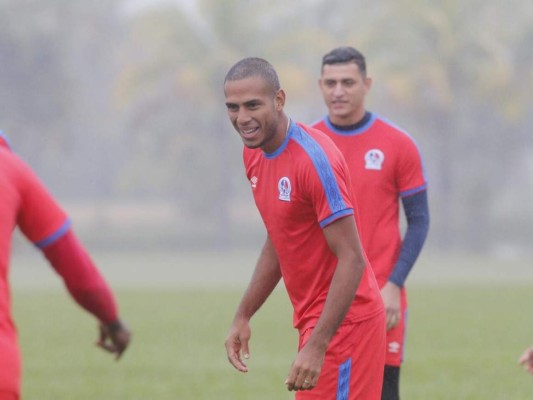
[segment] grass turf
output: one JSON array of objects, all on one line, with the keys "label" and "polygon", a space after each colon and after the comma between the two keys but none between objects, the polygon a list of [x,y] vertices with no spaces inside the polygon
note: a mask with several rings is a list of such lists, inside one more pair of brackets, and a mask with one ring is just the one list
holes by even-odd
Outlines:
[{"label": "grass turf", "polygon": [[[234,309],[240,297],[241,290],[187,290],[169,291],[121,290],[118,294],[122,310],[134,333],[132,345],[121,361],[116,363],[107,355],[92,346],[96,336],[96,325],[89,316],[80,312],[64,292],[15,292],[15,308],[24,360],[23,392],[26,399],[129,399],[289,399],[293,397],[284,389],[283,381],[295,353],[296,335],[290,326],[290,307],[283,290],[277,290],[253,321],[250,366],[249,374],[239,374],[227,363],[223,342]],[[533,343],[529,305],[533,303],[533,292],[529,286],[498,287],[445,286],[429,288],[415,287],[410,291],[410,310],[406,360],[402,372],[402,396],[407,399],[527,399],[533,387],[533,378],[517,367],[516,360],[525,346]]]},{"label": "grass turf", "polygon": [[[25,400],[98,399],[112,400],[241,399],[292,399],[293,395],[286,391],[283,382],[295,354],[297,335],[291,327],[291,308],[283,288],[278,288],[252,321],[251,357],[247,374],[238,373],[227,362],[223,343],[230,322],[256,255],[252,253],[228,258],[189,255],[174,265],[176,256],[107,256],[98,258],[98,265],[113,266],[105,272],[116,291],[120,307],[134,334],[131,347],[118,363],[93,345],[98,334],[95,321],[75,305],[58,283],[58,279],[34,258],[17,260],[13,273],[13,302],[23,356],[23,395]],[[454,263],[444,259],[431,260],[415,274],[409,289],[409,314],[406,355],[401,375],[402,398],[408,400],[425,400],[528,399],[533,388],[533,377],[525,373],[517,364],[517,359],[526,346],[533,345],[533,317],[529,309],[533,301],[533,287],[529,262],[515,264],[499,262],[474,258],[464,258]],[[233,271],[232,277],[222,273],[220,263],[226,271]]]}]

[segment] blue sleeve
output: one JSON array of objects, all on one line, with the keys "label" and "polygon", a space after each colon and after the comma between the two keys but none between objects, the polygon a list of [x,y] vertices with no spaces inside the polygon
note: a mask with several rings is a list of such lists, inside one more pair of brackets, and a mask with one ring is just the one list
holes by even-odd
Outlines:
[{"label": "blue sleeve", "polygon": [[407,229],[403,241],[399,257],[388,280],[402,288],[408,275],[421,251],[429,230],[429,209],[428,204],[427,191],[424,190],[413,195],[402,198],[402,201],[407,222]]}]

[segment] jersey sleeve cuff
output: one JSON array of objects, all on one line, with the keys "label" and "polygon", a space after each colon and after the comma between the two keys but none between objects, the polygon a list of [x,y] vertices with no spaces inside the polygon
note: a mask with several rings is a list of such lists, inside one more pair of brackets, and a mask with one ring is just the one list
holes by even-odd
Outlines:
[{"label": "jersey sleeve cuff", "polygon": [[323,228],[330,224],[336,220],[349,215],[353,215],[354,213],[352,208],[348,208],[337,212],[331,215],[325,219],[320,222],[320,227]]},{"label": "jersey sleeve cuff", "polygon": [[70,229],[71,225],[71,220],[67,219],[63,225],[53,233],[44,239],[34,243],[38,248],[43,249],[52,244],[59,239]]},{"label": "jersey sleeve cuff", "polygon": [[425,183],[415,188],[414,188],[400,192],[400,197],[407,197],[423,191],[427,190],[428,185],[429,184]]}]

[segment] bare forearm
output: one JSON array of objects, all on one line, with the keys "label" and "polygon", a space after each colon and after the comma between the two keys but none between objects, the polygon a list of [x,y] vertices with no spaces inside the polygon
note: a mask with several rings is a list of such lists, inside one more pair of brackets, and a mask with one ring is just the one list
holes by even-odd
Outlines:
[{"label": "bare forearm", "polygon": [[235,319],[241,318],[248,320],[255,314],[270,295],[281,279],[281,273],[278,259],[272,244],[268,238],[264,245],[248,287],[243,296],[236,312]]},{"label": "bare forearm", "polygon": [[335,221],[324,229],[324,233],[329,246],[336,256],[338,261],[329,289],[322,313],[308,343],[319,346],[325,351],[332,337],[344,319],[355,297],[366,263],[353,217],[349,216]]}]

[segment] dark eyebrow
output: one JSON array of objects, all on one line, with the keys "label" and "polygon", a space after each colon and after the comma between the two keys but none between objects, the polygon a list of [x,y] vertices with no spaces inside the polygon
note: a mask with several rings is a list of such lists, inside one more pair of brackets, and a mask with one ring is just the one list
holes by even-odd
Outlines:
[{"label": "dark eyebrow", "polygon": [[[248,107],[253,106],[258,104],[262,104],[262,101],[259,99],[252,99],[247,101],[242,104],[243,107]],[[225,104],[227,108],[232,107],[239,107],[239,104],[230,102],[226,102]]]}]

